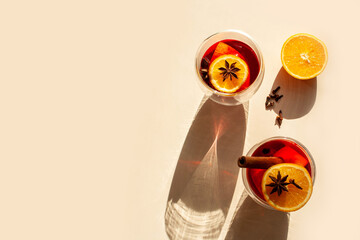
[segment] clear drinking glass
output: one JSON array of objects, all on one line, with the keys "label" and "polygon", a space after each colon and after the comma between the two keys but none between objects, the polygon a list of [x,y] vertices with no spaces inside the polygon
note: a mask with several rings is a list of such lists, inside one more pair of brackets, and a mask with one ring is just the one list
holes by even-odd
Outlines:
[{"label": "clear drinking glass", "polygon": [[[312,179],[313,184],[313,186],[315,181],[316,169],[314,160],[308,149],[302,144],[296,140],[288,137],[284,137],[278,136],[276,137],[268,138],[257,144],[252,147],[247,154],[247,156],[252,156],[257,149],[263,146],[264,146],[264,144],[269,142],[278,140],[288,142],[295,145],[297,149],[298,149],[302,151],[307,158],[308,162],[309,160],[310,175]],[[275,210],[274,208],[267,204],[267,202],[263,199],[254,191],[249,182],[248,176],[248,172],[246,168],[242,168],[242,179],[246,190],[249,195],[255,202],[264,207],[270,209]]]},{"label": "clear drinking glass", "polygon": [[[195,64],[196,70],[198,77],[198,82],[201,88],[208,97],[214,101],[221,104],[226,105],[236,105],[241,104],[249,100],[256,92],[259,88],[262,82],[264,75],[265,68],[264,67],[263,57],[259,47],[252,38],[247,34],[241,31],[237,30],[224,30],[226,31],[219,32],[212,35],[203,41],[198,50],[196,55]],[[214,44],[218,42],[225,40],[236,40],[244,43],[248,45],[255,53],[258,59],[259,65],[259,72],[256,78],[251,85],[247,88],[239,92],[231,93],[226,93],[218,91],[208,85],[203,79],[200,73],[201,63],[203,57],[207,50]]]}]

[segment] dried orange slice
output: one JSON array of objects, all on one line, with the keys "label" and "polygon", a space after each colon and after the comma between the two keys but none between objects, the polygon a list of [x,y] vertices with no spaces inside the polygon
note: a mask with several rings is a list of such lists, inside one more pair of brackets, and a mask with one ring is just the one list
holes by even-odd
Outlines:
[{"label": "dried orange slice", "polygon": [[290,163],[282,163],[273,166],[266,170],[263,176],[262,183],[262,190],[265,199],[268,204],[278,210],[286,212],[289,212],[297,210],[304,206],[308,201],[312,193],[312,188],[313,188],[311,176],[305,168],[296,164]]},{"label": "dried orange slice", "polygon": [[209,68],[209,73],[210,81],[216,90],[227,93],[232,93],[237,91],[242,85],[249,76],[249,69],[245,61],[239,57],[234,55],[228,54],[217,57],[210,65]]},{"label": "dried orange slice", "polygon": [[281,52],[281,58],[282,64],[285,70],[292,76],[298,79],[304,80],[311,79],[319,75],[325,68],[327,63],[328,55],[326,45],[320,40],[314,36],[304,33],[300,33],[294,35],[287,39],[283,45]]}]

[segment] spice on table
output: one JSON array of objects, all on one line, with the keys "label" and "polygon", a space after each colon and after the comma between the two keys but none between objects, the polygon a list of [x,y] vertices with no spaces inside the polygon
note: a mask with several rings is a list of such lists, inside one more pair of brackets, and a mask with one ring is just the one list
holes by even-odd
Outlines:
[{"label": "spice on table", "polygon": [[278,102],[283,96],[284,95],[280,95],[276,93],[280,90],[281,87],[279,86],[273,90],[272,91],[266,98],[265,106],[267,110],[268,110],[274,106],[275,102]]},{"label": "spice on table", "polygon": [[268,96],[272,99],[275,99],[280,96],[277,94],[271,94]]},{"label": "spice on table", "polygon": [[276,103],[277,102],[284,96],[282,95],[278,96],[275,98]]},{"label": "spice on table", "polygon": [[[271,91],[271,93],[266,97],[265,106],[266,110],[269,110],[273,108],[276,102],[277,103],[282,97],[283,99],[283,95],[279,95],[278,92],[279,91],[281,87],[279,86],[277,87]],[[282,113],[282,111],[280,110],[278,115],[276,118],[275,125],[281,126],[283,118]]]},{"label": "spice on table", "polygon": [[272,102],[269,96],[268,96],[266,100],[265,105],[266,109],[270,108],[274,106],[274,102]]},{"label": "spice on table", "polygon": [[276,89],[272,90],[272,94],[276,94],[277,92],[280,88],[280,87],[279,85]]},{"label": "spice on table", "polygon": [[283,118],[282,113],[282,112],[280,109],[279,114],[276,118],[276,123],[275,124],[279,126],[279,129],[282,123]]}]

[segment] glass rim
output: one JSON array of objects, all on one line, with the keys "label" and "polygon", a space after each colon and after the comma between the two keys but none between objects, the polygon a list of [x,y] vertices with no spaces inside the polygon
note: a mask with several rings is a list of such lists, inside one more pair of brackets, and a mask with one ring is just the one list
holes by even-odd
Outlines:
[{"label": "glass rim", "polygon": [[[267,142],[274,140],[285,140],[293,142],[299,145],[300,149],[306,154],[309,159],[310,166],[311,172],[310,176],[311,175],[313,185],[314,187],[316,175],[316,167],[314,159],[310,152],[302,143],[297,140],[290,137],[279,136],[275,136],[263,140],[256,144],[252,147],[250,149],[247,153],[246,155],[248,156],[252,155],[255,150],[262,145]],[[247,169],[243,167],[242,172],[242,177],[243,183],[247,192],[253,199],[255,198],[257,203],[264,207],[269,208],[267,209],[277,210],[272,207],[264,200],[260,197],[252,190],[247,178]]]},{"label": "glass rim", "polygon": [[[253,84],[258,81],[259,81],[259,78],[262,82],[261,72],[264,72],[264,64],[262,52],[259,46],[253,38],[248,34],[240,30],[232,29],[225,29],[227,30],[220,31],[213,34],[206,38],[200,45],[197,51],[195,59],[195,68],[198,78],[202,85],[214,94],[227,97],[236,96],[252,90],[252,89],[256,88],[256,84]],[[240,34],[244,36],[250,40],[254,45],[256,49],[255,53],[259,59],[259,72],[256,78],[252,84],[250,86],[243,90],[239,92],[230,93],[226,93],[218,91],[212,88],[205,82],[200,74],[199,69],[197,69],[197,62],[200,57],[200,62],[203,56],[199,56],[200,52],[202,49],[205,43],[210,39],[215,36],[223,33],[227,33],[228,32],[232,33],[231,32]],[[254,48],[250,46],[249,46],[252,50]],[[201,61],[200,64],[201,66]]]}]

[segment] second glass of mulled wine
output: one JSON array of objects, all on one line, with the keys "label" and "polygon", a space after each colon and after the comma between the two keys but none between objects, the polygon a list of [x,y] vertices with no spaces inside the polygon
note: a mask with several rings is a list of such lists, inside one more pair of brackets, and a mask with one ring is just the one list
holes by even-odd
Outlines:
[{"label": "second glass of mulled wine", "polygon": [[[306,169],[311,178],[312,184],[313,186],[315,179],[316,171],[314,159],[306,147],[296,140],[288,137],[272,137],[257,144],[250,149],[247,156],[256,157],[278,157],[282,159],[285,164],[294,164]],[[264,174],[266,173],[267,169],[253,168],[242,168],[242,174],[243,180],[246,190],[252,199],[257,203],[266,208],[273,209],[268,203],[265,198],[262,186]],[[292,177],[292,175],[282,181],[286,184],[285,189],[286,191],[290,191],[288,183]],[[282,195],[281,192],[272,191],[270,195],[273,195],[275,198]],[[279,198],[278,200],[284,201]],[[272,185],[270,184],[266,186]]]}]

